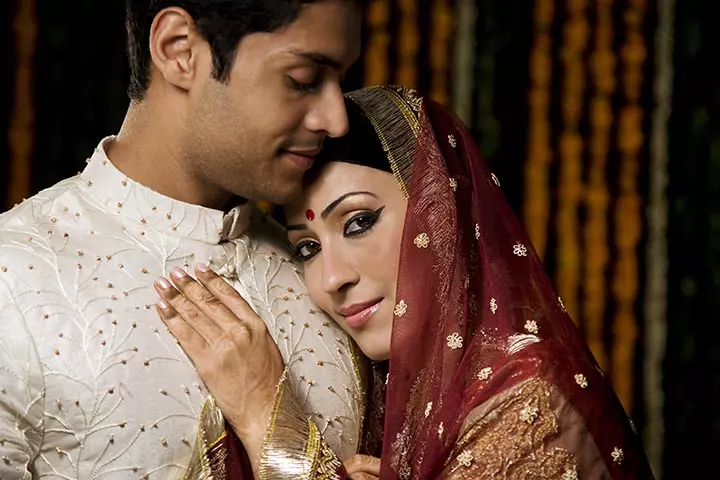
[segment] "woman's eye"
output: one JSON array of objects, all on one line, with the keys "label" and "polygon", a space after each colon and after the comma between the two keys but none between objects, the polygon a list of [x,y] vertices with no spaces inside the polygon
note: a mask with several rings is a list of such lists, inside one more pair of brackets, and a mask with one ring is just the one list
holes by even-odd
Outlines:
[{"label": "woman's eye", "polygon": [[344,236],[351,236],[358,235],[370,230],[376,223],[384,207],[383,207],[375,211],[361,212],[349,219],[344,228]]},{"label": "woman's eye", "polygon": [[303,241],[298,244],[295,248],[295,255],[298,260],[302,262],[306,262],[316,255],[320,251],[320,247],[319,243],[312,241]]}]

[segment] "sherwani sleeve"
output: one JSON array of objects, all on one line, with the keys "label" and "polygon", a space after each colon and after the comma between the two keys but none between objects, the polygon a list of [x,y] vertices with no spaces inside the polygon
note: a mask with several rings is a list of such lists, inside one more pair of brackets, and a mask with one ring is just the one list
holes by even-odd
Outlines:
[{"label": "sherwani sleeve", "polygon": [[40,450],[43,435],[44,387],[41,363],[33,340],[28,329],[23,315],[13,297],[11,288],[1,276],[9,274],[4,267],[0,277],[0,478],[4,480],[32,479],[31,465]]},{"label": "sherwani sleeve", "polygon": [[345,479],[344,465],[325,441],[315,423],[303,413],[288,385],[286,375],[283,375],[277,389],[270,421],[261,454],[260,473],[260,480],[291,479]]}]

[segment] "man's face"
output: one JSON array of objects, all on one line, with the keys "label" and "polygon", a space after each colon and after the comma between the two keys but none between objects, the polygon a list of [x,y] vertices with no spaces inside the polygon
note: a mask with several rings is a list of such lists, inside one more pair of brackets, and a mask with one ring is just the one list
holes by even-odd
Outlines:
[{"label": "man's face", "polygon": [[360,45],[361,11],[356,2],[349,0],[323,0],[303,7],[295,22],[273,33],[254,33],[242,38],[228,84],[211,79],[211,61],[203,61],[206,77],[197,88],[191,89],[183,152],[194,173],[207,184],[246,198],[282,203],[296,196],[301,190],[303,173],[310,167],[326,136],[343,136],[347,129],[347,119],[340,84],[341,77],[359,55]]}]

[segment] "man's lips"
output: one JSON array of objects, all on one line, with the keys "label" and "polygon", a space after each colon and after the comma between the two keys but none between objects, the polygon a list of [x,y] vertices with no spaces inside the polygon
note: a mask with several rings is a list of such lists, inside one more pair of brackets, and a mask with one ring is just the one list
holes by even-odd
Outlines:
[{"label": "man's lips", "polygon": [[308,149],[304,150],[296,149],[287,149],[282,151],[293,154],[310,158],[313,158],[319,154],[322,148],[315,148],[313,149]]},{"label": "man's lips", "polygon": [[316,148],[311,150],[282,150],[281,153],[292,161],[301,168],[305,170],[309,169],[313,166],[314,162],[314,158],[318,155],[321,149],[320,148]]}]

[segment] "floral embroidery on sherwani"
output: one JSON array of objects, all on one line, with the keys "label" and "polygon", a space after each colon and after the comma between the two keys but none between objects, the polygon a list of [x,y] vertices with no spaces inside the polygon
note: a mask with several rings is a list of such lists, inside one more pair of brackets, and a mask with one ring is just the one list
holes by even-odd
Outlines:
[{"label": "floral embroidery on sherwani", "polygon": [[223,458],[217,442],[223,435],[217,428],[200,429],[200,418],[218,418],[207,402],[209,394],[188,358],[162,323],[154,307],[157,297],[152,282],[177,267],[191,269],[199,263],[208,263],[234,285],[266,322],[289,368],[288,383],[304,416],[309,417],[330,446],[343,458],[357,452],[363,409],[358,376],[346,335],[310,302],[278,227],[245,205],[227,213],[173,200],[132,181],[114,167],[104,150],[110,137],[95,150],[82,173],[40,193],[0,217],[0,421],[0,478],[7,480],[53,477],[78,479],[179,478],[194,471],[209,447],[216,458]]}]

